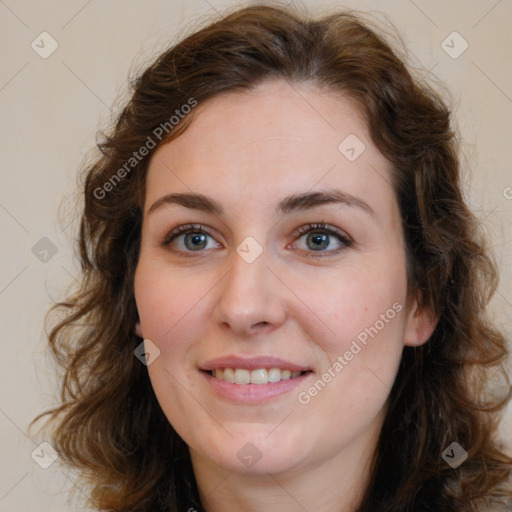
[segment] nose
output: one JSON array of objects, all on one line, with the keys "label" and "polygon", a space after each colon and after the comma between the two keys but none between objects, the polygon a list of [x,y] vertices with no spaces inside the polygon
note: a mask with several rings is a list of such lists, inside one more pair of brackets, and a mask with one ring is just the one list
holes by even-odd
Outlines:
[{"label": "nose", "polygon": [[247,262],[237,253],[233,251],[231,268],[216,290],[218,298],[214,310],[214,320],[225,330],[230,330],[234,336],[246,338],[256,334],[267,334],[276,329],[284,323],[287,314],[285,288],[283,284],[269,267],[265,251],[252,263]]}]

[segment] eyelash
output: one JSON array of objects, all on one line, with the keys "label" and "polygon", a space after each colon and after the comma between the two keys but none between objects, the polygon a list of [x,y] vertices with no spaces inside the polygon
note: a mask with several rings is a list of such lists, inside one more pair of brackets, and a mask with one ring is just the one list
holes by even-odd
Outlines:
[{"label": "eyelash", "polygon": [[[296,231],[297,239],[310,232],[315,231],[320,231],[324,234],[332,235],[338,238],[343,245],[340,249],[328,251],[307,251],[306,257],[324,257],[339,253],[346,248],[351,247],[353,242],[349,237],[333,229],[329,228],[323,223],[311,223],[300,227]],[[199,224],[186,224],[178,227],[166,234],[161,242],[162,246],[166,247],[180,235],[190,233],[203,233],[213,238],[207,227]],[[194,257],[193,251],[177,251],[189,257]]]}]

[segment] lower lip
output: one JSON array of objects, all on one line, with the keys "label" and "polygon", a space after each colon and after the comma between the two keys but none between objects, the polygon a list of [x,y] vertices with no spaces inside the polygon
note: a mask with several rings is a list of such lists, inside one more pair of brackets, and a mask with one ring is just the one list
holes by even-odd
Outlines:
[{"label": "lower lip", "polygon": [[313,372],[308,372],[301,375],[301,376],[279,381],[274,383],[260,384],[236,384],[215,378],[209,372],[201,371],[202,374],[215,393],[222,397],[239,403],[250,404],[256,404],[261,403],[289,392],[293,390],[307,379]]}]

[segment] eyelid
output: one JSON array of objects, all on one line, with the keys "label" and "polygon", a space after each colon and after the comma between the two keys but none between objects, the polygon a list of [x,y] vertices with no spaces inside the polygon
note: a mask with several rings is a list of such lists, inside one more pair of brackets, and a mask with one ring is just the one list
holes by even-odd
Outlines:
[{"label": "eyelid", "polygon": [[[353,240],[348,234],[322,222],[318,223],[308,223],[297,228],[292,235],[294,238],[292,245],[299,239],[310,232],[321,231],[329,235],[335,236],[345,246],[339,249],[327,251],[307,251],[301,250],[301,252],[306,252],[307,256],[318,257],[325,257],[339,254],[340,252],[354,244]],[[159,244],[167,248],[178,236],[192,232],[202,232],[214,239],[214,235],[208,227],[201,224],[193,224],[191,223],[178,226],[165,234]],[[186,251],[177,250],[178,253],[192,256],[196,251]],[[204,251],[197,251],[199,254]]]},{"label": "eyelid", "polygon": [[305,252],[307,257],[323,257],[336,256],[338,255],[347,248],[353,246],[355,242],[347,233],[327,224],[321,222],[319,223],[309,223],[300,227],[295,231],[293,236],[297,236],[292,244],[294,245],[298,239],[311,232],[322,232],[331,236],[336,236],[343,246],[339,249],[327,251],[306,251],[302,250],[300,251]]},{"label": "eyelid", "polygon": [[303,235],[311,231],[317,230],[326,232],[328,234],[333,234],[340,237],[348,242],[354,242],[349,235],[342,231],[338,229],[323,222],[317,223],[308,223],[296,229],[294,234]]},{"label": "eyelid", "polygon": [[207,234],[213,238],[214,236],[210,231],[208,227],[201,224],[183,224],[175,228],[168,232],[166,231],[161,241],[161,245],[167,246],[178,236],[185,233],[194,231],[203,232]]}]

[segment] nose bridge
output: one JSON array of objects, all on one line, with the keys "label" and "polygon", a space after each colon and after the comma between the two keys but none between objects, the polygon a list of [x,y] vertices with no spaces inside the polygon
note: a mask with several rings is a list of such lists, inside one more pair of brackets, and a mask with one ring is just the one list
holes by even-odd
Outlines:
[{"label": "nose bridge", "polygon": [[283,322],[285,318],[285,313],[283,305],[282,288],[271,271],[267,266],[269,264],[267,251],[260,249],[255,245],[253,240],[245,239],[233,252],[230,259],[230,269],[223,281],[223,285],[219,292],[216,308],[217,322],[228,325],[239,335],[246,335],[251,333],[255,327],[265,326],[269,329],[274,328]]}]

